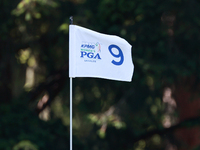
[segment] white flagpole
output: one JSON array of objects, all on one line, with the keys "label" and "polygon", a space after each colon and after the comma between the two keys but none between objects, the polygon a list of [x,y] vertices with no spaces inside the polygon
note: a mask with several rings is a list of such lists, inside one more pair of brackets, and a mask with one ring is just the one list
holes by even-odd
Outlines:
[{"label": "white flagpole", "polygon": [[70,150],[72,150],[72,77],[70,77]]},{"label": "white flagpole", "polygon": [[[70,150],[72,150],[72,129],[73,131],[72,124],[72,77],[70,77]],[[70,24],[73,24],[73,18],[71,15],[70,20]]]}]

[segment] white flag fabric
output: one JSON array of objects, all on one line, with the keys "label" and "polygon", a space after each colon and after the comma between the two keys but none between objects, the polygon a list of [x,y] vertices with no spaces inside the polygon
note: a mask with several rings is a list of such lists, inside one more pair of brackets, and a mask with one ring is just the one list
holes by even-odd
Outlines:
[{"label": "white flag fabric", "polygon": [[131,82],[133,74],[134,66],[132,62],[131,48],[132,46],[125,40],[117,36],[112,35],[108,35],[100,33],[75,25],[70,25],[69,28],[69,77],[93,77],[102,78],[121,81],[126,81]]}]

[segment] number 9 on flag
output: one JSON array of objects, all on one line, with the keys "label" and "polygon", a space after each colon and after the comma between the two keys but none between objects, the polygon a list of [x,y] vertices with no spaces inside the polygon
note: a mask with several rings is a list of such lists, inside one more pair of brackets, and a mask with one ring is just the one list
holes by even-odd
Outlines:
[{"label": "number 9 on flag", "polygon": [[[120,61],[118,62],[114,60],[112,60],[112,63],[115,65],[122,65],[122,64],[124,61],[124,57],[121,49],[116,45],[112,45],[114,44],[111,45],[108,47],[109,51],[113,57],[114,56],[116,58],[120,58]],[[119,52],[119,54],[115,54],[113,53],[112,48],[116,48]]]},{"label": "number 9 on flag", "polygon": [[70,25],[69,30],[69,77],[93,77],[114,80],[131,82],[134,70],[134,66],[132,61],[131,46],[126,40],[120,37],[113,35],[104,34],[85,28],[75,25]]}]

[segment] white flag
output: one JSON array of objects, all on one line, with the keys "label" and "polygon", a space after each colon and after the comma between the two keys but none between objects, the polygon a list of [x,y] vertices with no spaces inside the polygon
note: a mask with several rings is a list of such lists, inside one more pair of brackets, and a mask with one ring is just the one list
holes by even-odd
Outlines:
[{"label": "white flag", "polygon": [[131,45],[127,41],[117,36],[104,34],[93,31],[76,25],[70,25],[69,30],[69,77],[93,77],[109,79],[114,80],[127,81],[131,82],[134,68],[133,62],[132,64]]}]

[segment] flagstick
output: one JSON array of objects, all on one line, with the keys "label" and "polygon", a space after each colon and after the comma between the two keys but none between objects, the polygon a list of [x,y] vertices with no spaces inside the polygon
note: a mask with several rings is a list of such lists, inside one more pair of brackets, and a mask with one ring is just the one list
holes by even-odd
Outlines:
[{"label": "flagstick", "polygon": [[[72,129],[73,131],[72,126],[72,77],[70,77],[70,150],[72,150]],[[70,24],[73,24],[73,17],[72,16],[68,19],[70,20]]]},{"label": "flagstick", "polygon": [[72,77],[70,77],[70,150],[72,150]]}]

